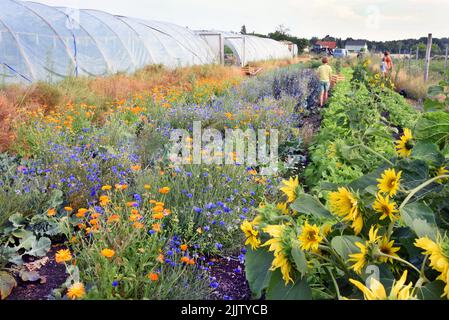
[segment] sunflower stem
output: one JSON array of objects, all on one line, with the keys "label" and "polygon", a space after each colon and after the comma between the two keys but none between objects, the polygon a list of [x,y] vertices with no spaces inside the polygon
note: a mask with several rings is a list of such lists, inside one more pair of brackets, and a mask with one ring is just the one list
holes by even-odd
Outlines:
[{"label": "sunflower stem", "polygon": [[369,147],[363,144],[359,144],[354,146],[355,147],[361,147],[372,153],[377,156],[383,160],[391,166],[394,166],[394,164],[389,160],[385,157],[376,151]]},{"label": "sunflower stem", "polygon": [[437,181],[442,179],[449,178],[449,175],[443,175],[431,179],[425,182],[414,189],[412,189],[407,197],[402,203],[399,209],[403,209],[408,202],[421,190],[433,183]]},{"label": "sunflower stem", "polygon": [[408,266],[414,270],[420,275],[424,282],[429,282],[429,280],[423,275],[419,269],[409,262],[399,257],[386,254],[382,253],[378,253],[379,256],[393,259],[394,260],[398,261]]},{"label": "sunflower stem", "polygon": [[330,268],[326,268],[331,278],[334,285],[338,300],[342,300],[342,299],[338,285],[334,276]]}]

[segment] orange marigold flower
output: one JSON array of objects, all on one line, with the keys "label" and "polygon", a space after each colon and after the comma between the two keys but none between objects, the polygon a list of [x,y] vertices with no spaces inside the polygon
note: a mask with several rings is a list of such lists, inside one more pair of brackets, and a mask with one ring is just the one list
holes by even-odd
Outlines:
[{"label": "orange marigold flower", "polygon": [[102,206],[107,206],[107,205],[110,201],[109,197],[104,195],[99,198],[100,204]]},{"label": "orange marigold flower", "polygon": [[164,218],[164,214],[162,213],[156,213],[152,215],[153,219],[160,220]]},{"label": "orange marigold flower", "polygon": [[164,207],[160,206],[156,206],[151,210],[156,213],[160,213],[164,211]]},{"label": "orange marigold flower", "polygon": [[137,202],[127,202],[126,206],[127,204],[127,207],[135,207],[137,204]]},{"label": "orange marigold flower", "polygon": [[116,190],[122,190],[122,191],[127,189],[129,187],[125,184],[116,184],[115,186]]},{"label": "orange marigold flower", "polygon": [[134,214],[130,215],[130,220],[131,222],[135,222],[142,219],[143,217],[139,214]]},{"label": "orange marigold flower", "polygon": [[112,215],[108,218],[107,223],[109,224],[120,221],[120,216],[116,214]]},{"label": "orange marigold flower", "polygon": [[131,214],[135,214],[135,215],[139,214],[139,211],[136,209],[132,209],[131,212]]},{"label": "orange marigold flower", "polygon": [[189,263],[190,258],[186,256],[185,256],[181,258],[181,262],[187,264]]},{"label": "orange marigold flower", "polygon": [[133,227],[136,229],[142,229],[144,228],[144,224],[140,222],[134,222]]},{"label": "orange marigold flower", "polygon": [[110,191],[112,188],[112,186],[108,185],[106,185],[102,187],[102,191]]},{"label": "orange marigold flower", "polygon": [[107,258],[111,258],[115,256],[115,251],[111,249],[104,249],[101,251],[101,255],[102,255]]},{"label": "orange marigold flower", "polygon": [[141,166],[139,165],[133,165],[135,166],[131,166],[131,170],[134,171],[140,171],[141,170]]},{"label": "orange marigold flower", "polygon": [[167,194],[169,193],[171,189],[168,187],[164,187],[160,189],[159,188],[159,193],[163,194]]},{"label": "orange marigold flower", "polygon": [[73,210],[73,208],[69,206],[65,207],[64,206],[64,210],[68,212],[72,212]]},{"label": "orange marigold flower", "polygon": [[180,247],[181,250],[183,251],[187,251],[188,247],[188,245],[184,244],[183,243]]},{"label": "orange marigold flower", "polygon": [[84,297],[85,295],[85,288],[83,284],[78,282],[79,283],[75,283],[69,287],[67,293],[67,297],[72,300],[80,299]]},{"label": "orange marigold flower", "polygon": [[161,230],[161,225],[158,223],[152,225],[152,230],[156,232],[160,232]]},{"label": "orange marigold flower", "polygon": [[48,209],[47,214],[50,218],[51,217],[55,216],[57,212],[56,209],[52,208],[53,209]]},{"label": "orange marigold flower", "polygon": [[147,276],[151,281],[155,282],[158,281],[159,277],[160,276],[156,273],[151,273]]},{"label": "orange marigold flower", "polygon": [[159,254],[158,258],[156,260],[160,263],[164,263],[164,255],[163,254]]},{"label": "orange marigold flower", "polygon": [[59,250],[55,255],[55,259],[57,263],[64,263],[69,261],[72,260],[72,256],[70,250],[66,249],[62,249],[64,250]]}]

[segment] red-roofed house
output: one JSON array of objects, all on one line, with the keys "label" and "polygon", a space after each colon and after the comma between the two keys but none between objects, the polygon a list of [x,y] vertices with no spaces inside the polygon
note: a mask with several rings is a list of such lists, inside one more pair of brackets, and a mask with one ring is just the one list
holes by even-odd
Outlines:
[{"label": "red-roofed house", "polygon": [[317,41],[314,46],[314,48],[319,49],[329,49],[333,50],[337,47],[337,43],[334,41]]}]

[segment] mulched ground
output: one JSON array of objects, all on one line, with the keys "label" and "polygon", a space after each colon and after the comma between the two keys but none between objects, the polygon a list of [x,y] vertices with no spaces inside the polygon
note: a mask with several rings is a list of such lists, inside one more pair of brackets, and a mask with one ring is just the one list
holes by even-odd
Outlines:
[{"label": "mulched ground", "polygon": [[251,300],[251,294],[244,270],[244,265],[240,264],[239,262],[232,259],[221,258],[211,259],[214,265],[211,269],[211,276],[216,278],[216,281],[219,285],[211,295],[210,300]]},{"label": "mulched ground", "polygon": [[[18,285],[12,292],[12,294],[6,300],[47,300],[48,295],[50,295],[53,290],[59,288],[66,280],[67,276],[65,270],[65,266],[61,264],[57,264],[55,261],[55,253],[62,248],[60,247],[52,247],[47,256],[50,260],[38,270],[41,277],[45,279],[44,283],[37,282],[33,283],[21,281],[17,276],[16,279]],[[28,258],[26,263],[35,261],[36,259]]]}]

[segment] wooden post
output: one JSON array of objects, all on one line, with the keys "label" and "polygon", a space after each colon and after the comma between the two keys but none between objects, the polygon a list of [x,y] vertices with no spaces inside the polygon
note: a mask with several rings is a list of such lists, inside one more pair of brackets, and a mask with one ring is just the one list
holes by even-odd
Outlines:
[{"label": "wooden post", "polygon": [[444,68],[444,78],[447,82],[448,79],[447,74],[448,61],[449,49],[449,44],[447,44],[446,47],[445,61]]},{"label": "wooden post", "polygon": [[432,35],[433,34],[429,33],[428,37],[426,54],[425,63],[425,71],[424,78],[427,83],[429,77],[430,59],[432,44]]}]

